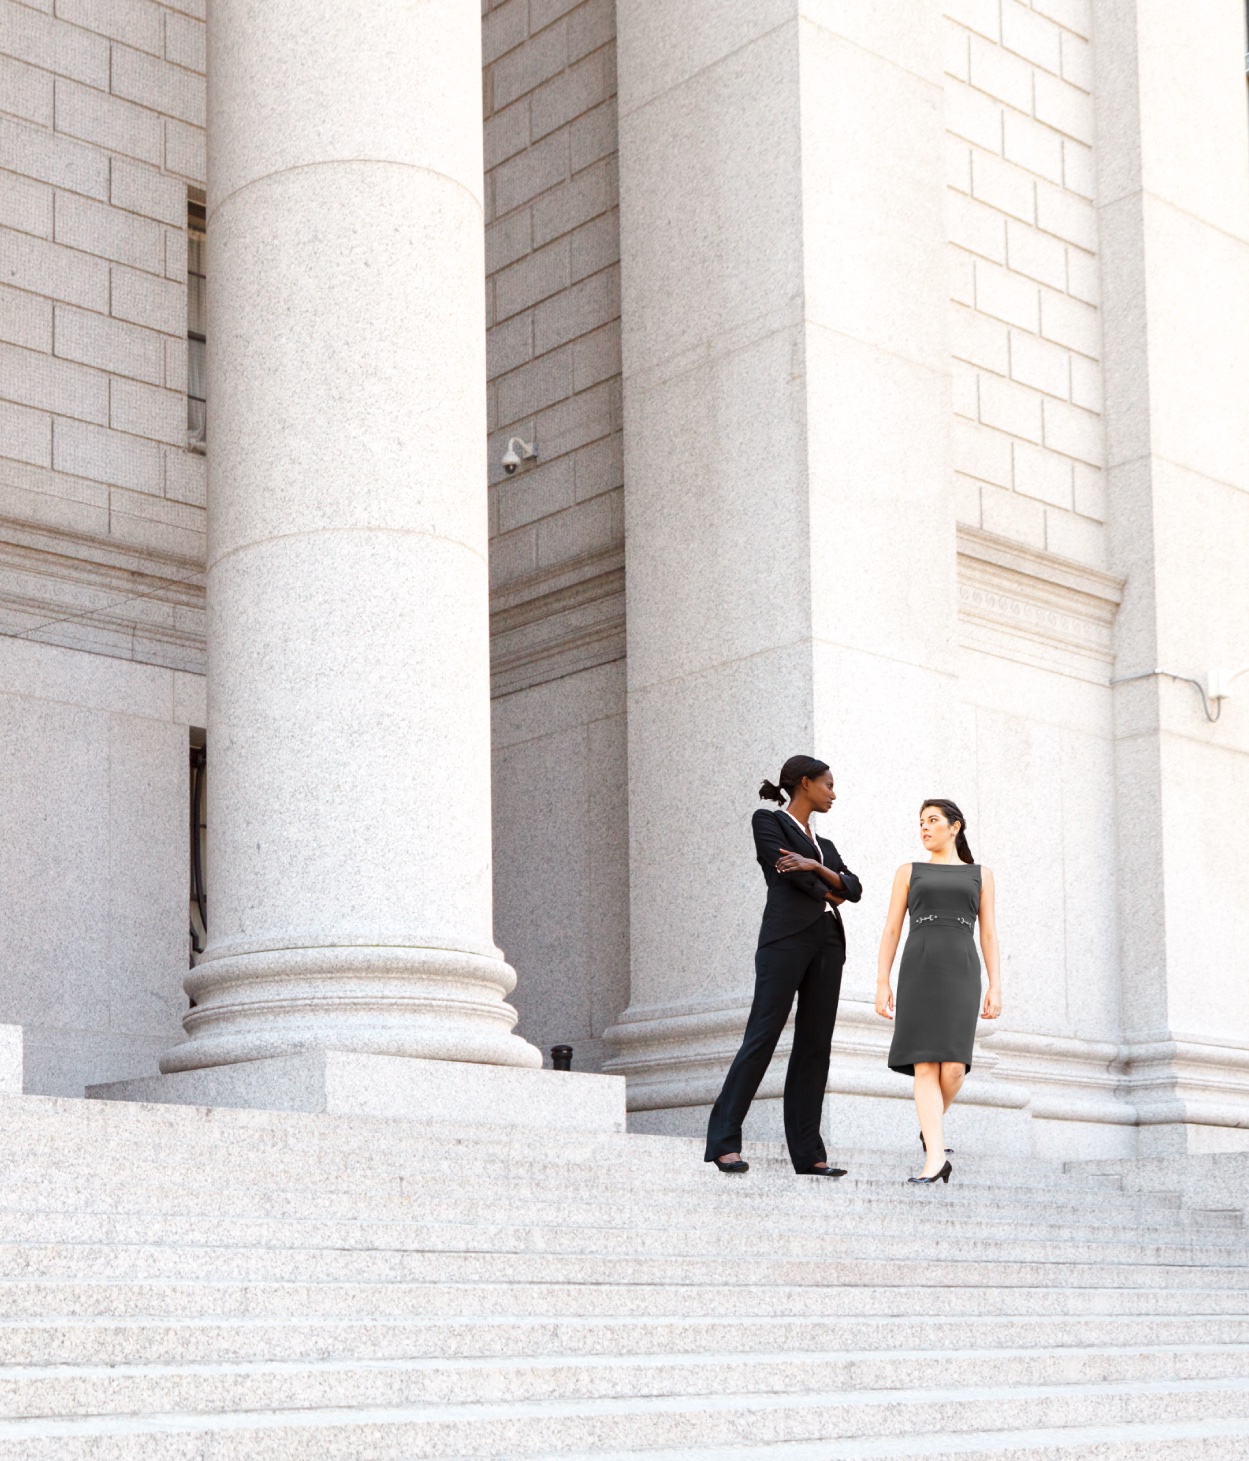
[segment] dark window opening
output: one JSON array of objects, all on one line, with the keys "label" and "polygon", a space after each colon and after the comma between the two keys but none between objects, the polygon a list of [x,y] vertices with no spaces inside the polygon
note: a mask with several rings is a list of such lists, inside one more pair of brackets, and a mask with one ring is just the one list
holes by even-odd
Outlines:
[{"label": "dark window opening", "polygon": [[204,204],[191,199],[188,203],[187,309],[188,364],[187,369],[187,427],[189,448],[201,452],[206,448],[206,356],[205,239],[206,217]]}]

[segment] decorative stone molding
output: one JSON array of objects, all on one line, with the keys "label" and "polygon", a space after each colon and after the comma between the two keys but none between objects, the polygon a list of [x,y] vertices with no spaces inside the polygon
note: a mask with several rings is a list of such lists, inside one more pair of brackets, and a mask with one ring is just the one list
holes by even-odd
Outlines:
[{"label": "decorative stone molding", "polygon": [[255,950],[236,954],[228,943],[226,956],[202,960],[184,983],[193,1005],[183,1022],[189,1039],[167,1051],[159,1063],[164,1074],[322,1050],[348,1050],[367,1054],[476,1062],[502,1066],[535,1067],[541,1064],[540,1052],[512,1033],[518,1015],[505,998],[515,986],[515,972],[493,951],[485,953],[417,945],[418,934],[395,935],[397,947],[385,947],[381,938],[371,945]]},{"label": "decorative stone molding", "polygon": [[1227,1140],[1235,1130],[1244,1131],[1243,1147],[1249,1150],[1249,1049],[1220,1044],[1203,1036],[1163,1033],[1126,1044],[1122,1051],[1122,1089],[1134,1108],[1138,1125],[1151,1129],[1144,1143],[1150,1155],[1189,1149],[1188,1127],[1223,1128],[1222,1143],[1230,1150]]},{"label": "decorative stone molding", "polygon": [[[672,1006],[629,1009],[604,1036],[619,1053],[603,1065],[604,1072],[628,1074],[628,1109],[641,1111],[713,1104],[740,1043],[750,1007],[750,992],[742,990],[738,995]],[[827,1090],[836,1094],[911,1100],[911,1083],[889,1070],[886,1061],[891,1032],[866,1001],[843,1000],[840,1006]],[[1022,1110],[1029,1104],[1029,1093],[1023,1086],[997,1078],[998,1057],[985,1045],[978,1045],[973,1072],[960,1099],[971,1104]],[[792,1017],[758,1093],[760,1098],[779,1098],[783,1093],[786,1060],[792,1041]]]},{"label": "decorative stone molding", "polygon": [[[1189,1127],[1213,1127],[1246,1132],[1245,1147],[1249,1150],[1249,1051],[1193,1037],[1162,1037],[1130,1045],[995,1028],[981,1024],[973,1069],[960,1102],[1024,1111],[1034,1119],[1144,1128],[1141,1139],[1151,1150],[1187,1150]],[[739,1044],[749,1010],[749,991],[726,998],[628,1011],[606,1035],[617,1053],[603,1069],[628,1075],[631,1112],[712,1105]],[[849,1000],[840,1008],[828,1085],[830,1094],[910,1099],[910,1084],[889,1072],[885,1063],[890,1033],[866,1002]],[[786,1028],[758,1096],[780,1098],[793,1026]]]},{"label": "decorative stone molding", "polygon": [[496,698],[625,657],[624,550],[621,546],[529,575],[491,591],[491,693]]},{"label": "decorative stone molding", "polygon": [[1135,1124],[1135,1111],[1123,1095],[1123,1049],[1117,1043],[1067,1038],[1037,1033],[995,1029],[985,1035],[984,1048],[993,1052],[1001,1079],[1028,1090],[1030,1115],[1042,1119],[1092,1122],[1123,1126]]},{"label": "decorative stone molding", "polygon": [[1096,683],[1109,684],[1114,659],[1113,626],[1123,587],[1122,580],[1066,559],[962,525],[957,538],[960,642],[965,645],[1041,668],[1052,669]]},{"label": "decorative stone molding", "polygon": [[[202,572],[186,564],[156,564],[136,554],[116,554],[121,562],[101,562],[66,550],[75,545],[34,534],[35,542],[7,541],[0,543],[0,633],[133,661],[200,673],[204,671],[204,592]],[[99,545],[91,542],[88,549],[95,554]]]}]

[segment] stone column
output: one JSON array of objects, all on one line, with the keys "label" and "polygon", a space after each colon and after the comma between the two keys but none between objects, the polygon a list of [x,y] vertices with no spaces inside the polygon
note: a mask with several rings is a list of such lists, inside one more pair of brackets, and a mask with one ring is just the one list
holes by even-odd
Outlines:
[{"label": "stone column", "polygon": [[163,1058],[166,1073],[324,1049],[536,1067],[539,1053],[511,1033],[513,974],[492,942],[480,34],[477,8],[454,0],[421,3],[213,0],[209,29],[210,442],[209,447],[209,949],[186,985],[195,1004],[184,1021],[190,1039]]},{"label": "stone column", "polygon": [[617,0],[626,508],[632,1004],[610,1035],[620,1053],[608,1068],[628,1073],[633,1124],[652,1131],[699,1128],[744,1026],[763,891],[749,830],[759,782],[796,751],[830,760],[842,799],[826,826],[855,868],[872,869],[863,906],[847,910],[852,962],[841,1028],[860,1028],[870,1051],[861,1091],[884,1095],[879,1032],[866,1015],[890,873],[914,843],[920,799],[951,785],[955,543],[950,471],[940,5],[920,0],[881,6],[812,7],[796,0],[724,6]]},{"label": "stone column", "polygon": [[1249,677],[1242,679],[1215,724],[1207,720],[1198,688],[1171,675],[1202,679],[1207,668],[1235,669],[1249,662],[1249,422],[1245,396],[1249,341],[1249,144],[1244,85],[1245,15],[1241,0],[1214,0],[1202,7],[1175,7],[1156,0],[1099,0],[1094,10],[1110,527],[1116,569],[1127,580],[1118,628],[1115,703],[1121,952],[1127,1096],[1136,1106],[1141,1154],[1249,1148],[1249,911],[1243,855],[1245,807],[1249,807]]}]

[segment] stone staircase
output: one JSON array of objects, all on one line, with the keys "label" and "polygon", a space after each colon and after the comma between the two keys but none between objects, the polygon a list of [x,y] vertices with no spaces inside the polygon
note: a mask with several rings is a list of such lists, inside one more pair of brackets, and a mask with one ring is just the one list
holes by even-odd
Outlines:
[{"label": "stone staircase", "polygon": [[395,1461],[426,1457],[790,1461],[869,1457],[1249,1457],[1249,1239],[1238,1211],[1194,1212],[1174,1193],[1129,1194],[1110,1181],[1004,1159],[960,1158],[950,1187],[917,1191],[901,1184],[914,1165],[897,1153],[838,1153],[852,1173],[837,1183],[792,1174],[777,1148],[754,1148],[748,1176],[728,1179],[703,1164],[698,1142],[647,1136],[551,1136],[342,1117],[0,1097],[0,1456],[67,1461]]}]

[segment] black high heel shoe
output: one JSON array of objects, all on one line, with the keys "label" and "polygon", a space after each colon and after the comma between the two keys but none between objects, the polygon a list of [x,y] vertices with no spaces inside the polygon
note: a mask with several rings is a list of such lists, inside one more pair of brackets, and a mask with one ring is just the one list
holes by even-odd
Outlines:
[{"label": "black high heel shoe", "polygon": [[[923,1150],[927,1153],[926,1141],[921,1129],[919,1136]],[[944,1149],[946,1155],[954,1155],[954,1149],[946,1146]]]},{"label": "black high heel shoe", "polygon": [[939,1172],[930,1177],[911,1177],[907,1179],[908,1185],[932,1185],[939,1181],[948,1185],[949,1179],[952,1172],[952,1164],[947,1160]]},{"label": "black high heel shoe", "polygon": [[727,1163],[718,1158],[714,1158],[713,1162],[719,1171],[728,1174],[743,1173],[749,1170],[749,1163],[739,1158],[736,1162]]}]

